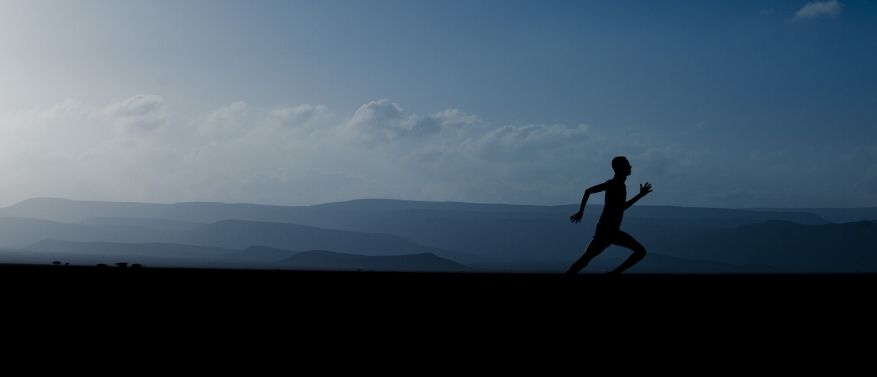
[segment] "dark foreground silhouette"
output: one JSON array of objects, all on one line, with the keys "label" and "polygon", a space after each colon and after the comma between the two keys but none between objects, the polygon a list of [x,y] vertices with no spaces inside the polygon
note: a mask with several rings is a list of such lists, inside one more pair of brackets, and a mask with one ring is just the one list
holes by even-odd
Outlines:
[{"label": "dark foreground silhouette", "polygon": [[[279,338],[298,344],[337,346],[339,341],[361,343],[356,352],[376,348],[376,339],[403,339],[394,344],[422,353],[426,344],[437,347],[436,339],[456,340],[460,345],[483,347],[491,342],[508,346],[545,347],[555,343],[569,346],[569,330],[588,320],[601,325],[588,330],[583,340],[596,341],[601,331],[627,345],[635,339],[678,339],[685,331],[696,331],[703,338],[687,344],[703,347],[706,341],[726,343],[733,337],[753,343],[766,335],[773,339],[795,336],[822,340],[827,333],[870,337],[877,311],[871,298],[877,286],[877,275],[669,275],[636,274],[616,276],[594,275],[467,273],[414,273],[191,269],[54,266],[0,265],[0,283],[4,288],[2,303],[10,328],[47,328],[53,335],[75,326],[86,331],[73,339],[78,347],[99,334],[113,333],[142,346],[144,338],[163,339],[168,347],[192,347],[192,342],[167,341],[179,335],[224,348],[234,339],[244,335],[246,347],[272,347]],[[563,338],[555,342],[529,341],[533,337]],[[274,343],[248,338],[256,334],[269,338]],[[133,349],[115,340],[107,346]]]},{"label": "dark foreground silhouette", "polygon": [[613,178],[601,184],[586,189],[582,198],[579,211],[570,217],[571,223],[579,223],[583,216],[585,207],[590,195],[605,191],[605,202],[602,214],[597,225],[594,237],[586,249],[582,257],[572,264],[566,274],[574,275],[587,266],[592,259],[601,253],[612,244],[618,245],[634,251],[621,265],[611,271],[610,274],[620,274],[644,258],[647,250],[633,237],[620,229],[624,211],[630,207],[640,199],[652,191],[650,183],[641,184],[639,194],[626,201],[626,178],[632,173],[632,167],[626,158],[621,155],[612,159],[612,167],[615,173]]},{"label": "dark foreground silhouette", "polygon": [[209,269],[106,266],[20,265],[0,264],[0,282],[6,287],[5,298],[26,297],[36,301],[85,302],[91,299],[107,300],[113,297],[121,297],[130,302],[179,301],[184,306],[214,302],[230,304],[240,300],[285,305],[331,303],[362,308],[388,305],[386,309],[419,305],[441,308],[488,308],[495,304],[519,306],[539,305],[532,308],[555,308],[572,295],[588,298],[580,305],[608,310],[607,303],[626,303],[651,306],[650,300],[660,298],[662,304],[704,307],[715,305],[726,307],[758,307],[759,311],[774,307],[799,304],[809,308],[815,301],[827,306],[856,304],[871,305],[871,294],[877,286],[877,274],[635,274],[619,276],[591,275],[564,276],[559,274],[382,272]]}]

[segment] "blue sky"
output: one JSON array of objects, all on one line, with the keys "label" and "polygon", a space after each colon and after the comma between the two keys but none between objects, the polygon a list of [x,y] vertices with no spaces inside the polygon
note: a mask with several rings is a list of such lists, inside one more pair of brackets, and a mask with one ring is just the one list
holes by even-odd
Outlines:
[{"label": "blue sky", "polygon": [[584,187],[611,177],[610,157],[627,154],[634,167],[628,193],[640,182],[651,181],[656,190],[646,203],[722,207],[877,206],[877,26],[877,1],[593,1],[373,1],[75,1],[4,1],[0,22],[0,144],[0,168],[10,173],[0,192],[0,205],[38,196],[58,196],[78,199],[163,201],[206,200],[291,204],[307,204],[369,197],[544,204],[575,203]]}]

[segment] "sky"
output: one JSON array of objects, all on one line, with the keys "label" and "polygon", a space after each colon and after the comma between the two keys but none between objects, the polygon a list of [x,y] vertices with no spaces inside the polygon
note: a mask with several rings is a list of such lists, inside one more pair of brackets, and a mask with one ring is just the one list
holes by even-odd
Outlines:
[{"label": "sky", "polygon": [[366,198],[530,204],[577,204],[584,188],[612,178],[611,157],[626,155],[634,168],[627,184],[629,197],[647,180],[655,189],[641,204],[741,208],[764,207],[877,207],[877,1],[486,1],[476,0],[162,1],[18,1],[0,1],[0,206],[35,197],[148,202],[210,201],[302,205]]}]

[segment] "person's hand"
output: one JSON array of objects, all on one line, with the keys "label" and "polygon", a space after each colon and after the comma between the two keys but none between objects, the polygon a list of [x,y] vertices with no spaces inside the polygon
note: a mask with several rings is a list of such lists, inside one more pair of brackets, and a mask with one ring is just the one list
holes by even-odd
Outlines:
[{"label": "person's hand", "polygon": [[646,182],[643,186],[643,184],[640,184],[640,192],[639,194],[641,197],[644,196],[649,193],[652,192],[652,187],[650,183]]},{"label": "person's hand", "polygon": [[581,220],[583,216],[583,212],[578,212],[569,217],[571,223],[579,223]]}]

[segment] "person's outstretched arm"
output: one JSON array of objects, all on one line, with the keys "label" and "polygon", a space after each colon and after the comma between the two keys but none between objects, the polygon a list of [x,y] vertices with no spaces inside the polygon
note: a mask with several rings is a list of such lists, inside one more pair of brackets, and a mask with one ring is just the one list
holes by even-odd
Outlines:
[{"label": "person's outstretched arm", "polygon": [[643,197],[652,191],[652,187],[650,183],[646,182],[643,186],[643,184],[640,185],[640,193],[635,196],[625,203],[625,210],[632,206],[636,202]]},{"label": "person's outstretched arm", "polygon": [[579,211],[571,216],[569,218],[572,223],[579,223],[583,216],[583,212],[586,205],[588,199],[591,194],[600,192],[605,190],[606,186],[606,183],[603,183],[586,189],[582,198],[580,206]]}]

